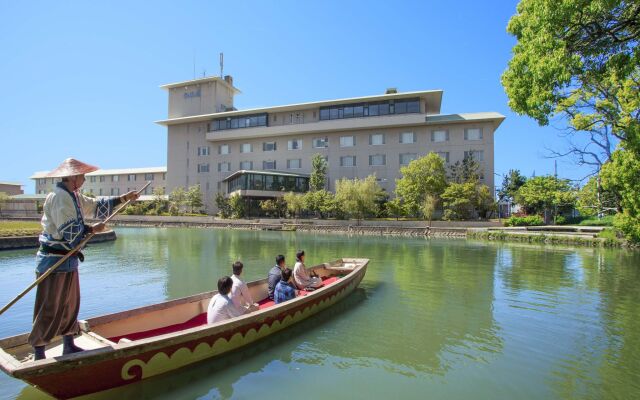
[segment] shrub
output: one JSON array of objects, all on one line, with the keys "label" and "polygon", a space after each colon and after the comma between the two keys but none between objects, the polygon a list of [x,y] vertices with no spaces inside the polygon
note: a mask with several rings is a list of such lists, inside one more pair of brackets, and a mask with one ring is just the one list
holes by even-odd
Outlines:
[{"label": "shrub", "polygon": [[526,216],[522,217],[512,216],[505,222],[505,226],[537,226],[545,224],[542,217],[537,215],[530,216]]}]

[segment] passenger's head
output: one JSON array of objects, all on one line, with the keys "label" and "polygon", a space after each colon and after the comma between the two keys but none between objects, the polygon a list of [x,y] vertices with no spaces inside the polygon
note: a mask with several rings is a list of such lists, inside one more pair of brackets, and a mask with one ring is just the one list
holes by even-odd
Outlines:
[{"label": "passenger's head", "polygon": [[292,270],[288,268],[285,267],[282,271],[281,273],[281,277],[282,281],[287,282],[288,282],[291,277],[292,273]]},{"label": "passenger's head", "polygon": [[232,265],[233,273],[233,274],[238,276],[242,273],[243,267],[243,263],[239,261],[237,261]]},{"label": "passenger's head", "polygon": [[285,263],[285,257],[283,255],[279,255],[277,256],[276,257],[276,265],[283,267]]},{"label": "passenger's head", "polygon": [[298,252],[296,254],[296,260],[302,262],[304,261],[305,252],[302,250],[298,250]]},{"label": "passenger's head", "polygon": [[217,283],[219,293],[223,295],[225,295],[229,293],[233,285],[233,282],[231,278],[227,276],[224,276],[218,280],[218,285]]}]

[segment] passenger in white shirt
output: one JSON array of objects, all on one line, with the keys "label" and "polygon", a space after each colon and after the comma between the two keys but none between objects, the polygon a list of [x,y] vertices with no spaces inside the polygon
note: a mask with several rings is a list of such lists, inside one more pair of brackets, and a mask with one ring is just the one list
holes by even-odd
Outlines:
[{"label": "passenger in white shirt", "polygon": [[313,289],[318,288],[323,286],[321,278],[313,271],[309,272],[305,267],[304,262],[305,254],[303,250],[299,250],[296,254],[296,261],[293,272],[294,277],[294,281],[298,289],[302,289],[309,288]]},{"label": "passenger in white shirt", "polygon": [[232,279],[226,276],[218,280],[218,294],[213,296],[208,306],[207,315],[207,323],[211,324],[229,319],[243,315],[243,311],[236,308],[236,307],[231,300],[228,295],[231,290],[233,283]]},{"label": "passenger in white shirt", "polygon": [[230,298],[238,310],[240,310],[246,313],[254,311],[258,309],[258,305],[255,305],[246,283],[241,280],[240,276],[243,270],[243,263],[237,260],[233,265],[233,274],[231,277],[233,284],[230,294]]}]

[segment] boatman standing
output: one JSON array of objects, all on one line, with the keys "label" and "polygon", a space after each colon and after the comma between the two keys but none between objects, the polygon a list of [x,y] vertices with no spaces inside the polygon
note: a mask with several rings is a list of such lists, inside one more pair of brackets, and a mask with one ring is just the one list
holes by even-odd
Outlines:
[{"label": "boatman standing", "polygon": [[[120,196],[97,199],[87,197],[78,192],[85,181],[85,174],[99,169],[95,166],[89,165],[69,157],[58,167],[46,176],[52,178],[61,178],[61,182],[57,183],[52,192],[48,194],[43,207],[43,216],[41,222],[43,231],[39,238],[40,246],[36,256],[36,273],[38,277],[79,244],[87,234],[105,230],[105,224],[101,222],[90,225],[85,224],[84,216],[102,220],[108,216],[117,205],[128,200],[135,200],[140,196],[133,191]],[[76,252],[38,285],[34,309],[33,326],[28,341],[34,348],[35,360],[46,359],[45,346],[57,335],[63,335],[63,355],[83,351],[74,344],[73,337],[80,331],[77,319],[80,303],[80,291],[78,273],[78,265],[84,258],[81,252]]]}]

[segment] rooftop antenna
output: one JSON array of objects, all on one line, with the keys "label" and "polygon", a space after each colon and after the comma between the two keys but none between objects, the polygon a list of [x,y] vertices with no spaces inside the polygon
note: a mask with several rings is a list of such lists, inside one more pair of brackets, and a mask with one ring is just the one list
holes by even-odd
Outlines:
[{"label": "rooftop antenna", "polygon": [[554,176],[557,180],[557,160],[554,160]]},{"label": "rooftop antenna", "polygon": [[223,78],[223,67],[224,59],[222,51],[219,56],[220,64],[220,78]]}]

